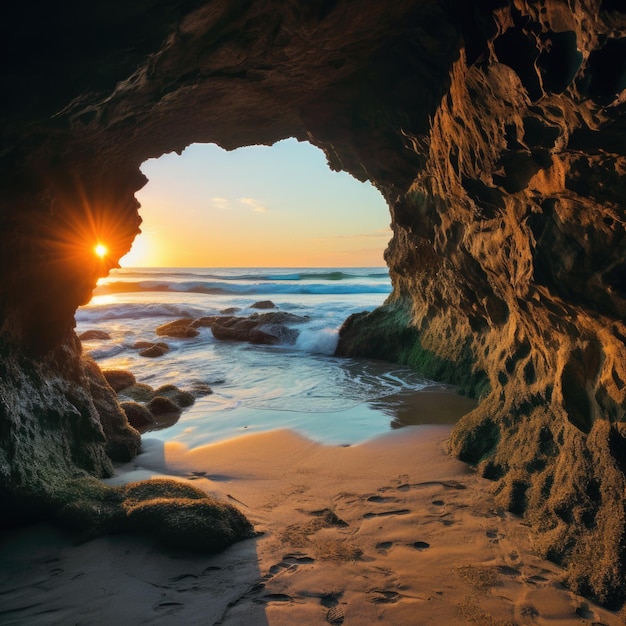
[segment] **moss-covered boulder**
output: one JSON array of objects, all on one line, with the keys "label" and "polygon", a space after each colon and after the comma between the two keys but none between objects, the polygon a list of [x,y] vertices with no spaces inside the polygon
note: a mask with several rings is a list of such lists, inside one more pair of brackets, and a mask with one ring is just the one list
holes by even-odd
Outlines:
[{"label": "moss-covered boulder", "polygon": [[121,408],[123,409],[130,424],[140,432],[143,432],[154,424],[154,419],[150,411],[142,404],[132,401],[127,401],[120,404]]},{"label": "moss-covered boulder", "polygon": [[138,482],[116,487],[111,487],[88,476],[67,482],[46,505],[56,521],[75,530],[85,539],[108,533],[131,532],[151,535],[163,546],[213,552],[226,548],[236,541],[254,536],[254,529],[242,513],[230,504],[221,502],[190,485],[176,480],[160,479]]},{"label": "moss-covered boulder", "polygon": [[[412,323],[409,304],[402,300],[391,300],[383,306],[369,312],[364,312],[351,315],[340,328],[338,345],[336,349],[336,356],[356,356],[384,360],[409,366],[428,379],[447,382],[456,385],[460,393],[476,398],[485,395],[489,388],[489,382],[485,372],[476,366],[469,345],[424,346],[423,333]],[[441,348],[447,348],[448,354]]]},{"label": "moss-covered boulder", "polygon": [[116,369],[114,370],[103,370],[102,374],[107,382],[113,390],[117,392],[135,383],[136,379],[133,373],[127,370],[122,370]]},{"label": "moss-covered boulder", "polygon": [[165,397],[175,403],[180,408],[187,408],[195,403],[195,398],[193,394],[180,389],[174,385],[170,384],[161,386],[155,390],[155,396]]}]

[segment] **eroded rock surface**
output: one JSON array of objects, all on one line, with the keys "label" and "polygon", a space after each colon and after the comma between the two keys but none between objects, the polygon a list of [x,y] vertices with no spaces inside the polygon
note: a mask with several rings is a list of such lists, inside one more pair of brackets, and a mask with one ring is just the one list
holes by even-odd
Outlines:
[{"label": "eroded rock surface", "polygon": [[[2,377],[0,490],[13,495],[42,491],[41,477],[52,473],[61,483],[78,468],[97,476],[108,472],[106,412],[100,383],[89,382],[72,328],[74,309],[88,299],[96,280],[128,250],[140,224],[134,192],[146,182],[138,167],[144,160],[195,142],[215,142],[226,148],[295,137],[323,148],[332,167],[375,182],[389,203],[394,234],[386,255],[395,289],[384,309],[349,321],[339,350],[400,360],[482,396],[481,405],[454,429],[451,450],[495,480],[500,503],[531,521],[543,553],[568,567],[572,587],[613,606],[624,601],[626,342],[626,257],[624,195],[626,188],[626,11],[615,0],[450,0],[266,2],[202,1],[112,5],[97,0],[82,4],[33,8],[25,4],[12,6],[0,25],[3,45],[0,174],[0,254],[3,270],[0,292],[0,340]],[[108,242],[111,257],[100,261],[91,252],[98,239]]]}]

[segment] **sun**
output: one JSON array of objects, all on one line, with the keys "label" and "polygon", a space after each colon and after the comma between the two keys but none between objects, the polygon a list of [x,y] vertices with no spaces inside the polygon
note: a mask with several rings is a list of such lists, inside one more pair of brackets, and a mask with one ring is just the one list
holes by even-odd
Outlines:
[{"label": "sun", "polygon": [[108,247],[101,243],[98,243],[94,248],[94,253],[100,258],[104,258],[108,253]]}]

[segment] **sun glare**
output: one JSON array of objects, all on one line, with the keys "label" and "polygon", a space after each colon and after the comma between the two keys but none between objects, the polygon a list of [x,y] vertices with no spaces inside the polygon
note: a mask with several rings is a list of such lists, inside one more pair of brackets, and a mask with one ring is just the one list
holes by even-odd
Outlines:
[{"label": "sun glare", "polygon": [[94,252],[99,258],[103,258],[107,255],[108,251],[108,249],[104,244],[98,243],[94,248]]}]

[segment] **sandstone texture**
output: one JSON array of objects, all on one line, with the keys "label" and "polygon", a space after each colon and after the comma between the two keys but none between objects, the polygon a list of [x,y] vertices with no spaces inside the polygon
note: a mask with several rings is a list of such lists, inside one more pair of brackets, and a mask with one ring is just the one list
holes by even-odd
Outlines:
[{"label": "sandstone texture", "polygon": [[[538,550],[568,568],[571,587],[614,607],[625,600],[626,340],[626,254],[624,194],[626,190],[626,9],[616,0],[401,0],[392,3],[340,0],[237,2],[233,0],[112,4],[98,0],[33,8],[23,3],[7,9],[0,26],[3,44],[0,170],[0,345],[1,399],[0,491],[25,509],[39,493],[49,494],[77,471],[100,477],[110,471],[109,456],[133,453],[137,433],[121,420],[116,399],[85,361],[72,330],[75,307],[88,300],[96,281],[128,250],[141,222],[134,194],[146,181],[138,168],[143,161],[197,142],[215,142],[227,149],[295,137],[324,149],[330,166],[374,182],[389,204],[394,235],[385,254],[395,289],[383,309],[347,321],[338,351],[403,361],[482,398],[478,408],[460,422],[452,435],[451,450],[493,480],[499,504],[527,518],[536,533]],[[107,241],[111,256],[102,260],[91,254],[97,240]]]}]

